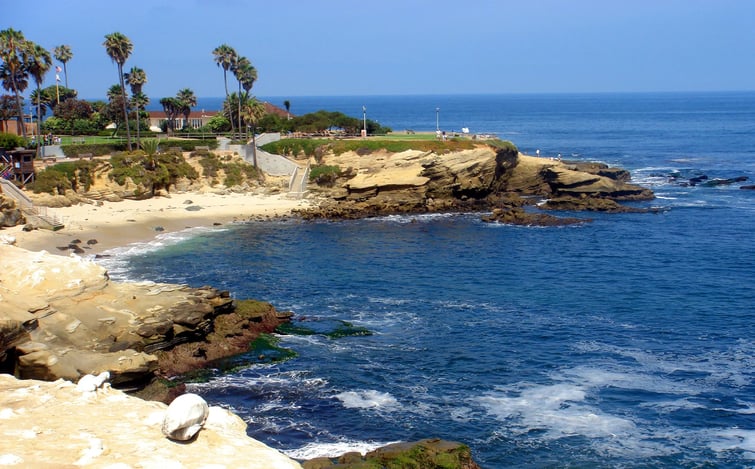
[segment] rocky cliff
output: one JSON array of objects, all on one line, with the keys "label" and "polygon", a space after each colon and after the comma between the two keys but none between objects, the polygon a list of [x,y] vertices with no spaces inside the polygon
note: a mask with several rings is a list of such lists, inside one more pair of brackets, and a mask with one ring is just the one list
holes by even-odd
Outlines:
[{"label": "rocky cliff", "polygon": [[80,376],[108,371],[114,386],[130,389],[141,388],[156,375],[170,376],[204,366],[213,360],[245,351],[250,341],[261,332],[270,332],[290,316],[279,313],[269,304],[255,302],[239,310],[227,292],[210,287],[194,288],[172,284],[112,282],[103,268],[92,262],[76,257],[64,257],[41,252],[30,252],[4,243],[0,248],[4,268],[0,272],[0,370],[27,379],[55,380],[60,378],[76,381]]},{"label": "rocky cliff", "polygon": [[[453,211],[489,211],[496,209],[505,211],[522,203],[512,201],[512,196],[521,197],[535,196],[555,200],[564,197],[579,200],[605,199],[614,201],[647,200],[654,198],[652,191],[630,183],[628,172],[597,163],[565,162],[522,155],[512,145],[497,146],[480,144],[471,149],[440,154],[413,150],[396,153],[382,151],[370,153],[347,152],[341,155],[329,154],[323,157],[322,164],[341,168],[340,176],[327,187],[318,187],[311,189],[323,198],[319,206],[300,213],[305,218],[353,218],[390,214]],[[535,220],[547,220],[548,216],[541,215],[534,218],[525,216],[522,222],[529,223]],[[572,203],[568,210],[580,210],[588,208]],[[510,221],[515,223],[522,217],[510,216]]]}]

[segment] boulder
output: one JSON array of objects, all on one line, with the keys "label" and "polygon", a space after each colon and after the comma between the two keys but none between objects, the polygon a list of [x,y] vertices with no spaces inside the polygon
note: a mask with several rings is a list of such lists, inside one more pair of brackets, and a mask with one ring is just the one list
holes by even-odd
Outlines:
[{"label": "boulder", "polygon": [[205,400],[200,396],[195,394],[187,393],[176,398],[168,407],[165,413],[161,429],[163,434],[170,439],[181,441],[186,441],[192,439],[202,428],[209,414],[209,407]]},{"label": "boulder", "polygon": [[393,444],[387,445],[370,452],[363,456],[359,453],[351,452],[336,458],[316,458],[302,463],[303,469],[324,469],[331,468],[346,469],[377,468],[387,467],[465,469],[481,469],[472,458],[469,447],[461,443],[439,439],[425,439],[419,441]]}]

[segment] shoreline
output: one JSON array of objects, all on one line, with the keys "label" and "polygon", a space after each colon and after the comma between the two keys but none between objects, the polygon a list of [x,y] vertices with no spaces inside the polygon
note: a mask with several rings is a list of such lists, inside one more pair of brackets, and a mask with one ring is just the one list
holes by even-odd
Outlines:
[{"label": "shoreline", "polygon": [[49,209],[49,213],[62,220],[65,228],[55,231],[43,229],[24,231],[22,225],[0,230],[0,236],[12,236],[15,240],[15,246],[31,251],[43,251],[64,256],[71,252],[68,248],[72,241],[79,240],[78,245],[86,250],[86,256],[95,255],[114,248],[127,246],[133,243],[151,241],[159,235],[199,227],[207,227],[262,218],[269,219],[283,218],[291,215],[293,210],[311,207],[311,202],[306,199],[288,199],[285,194],[268,195],[244,193],[231,193],[223,194],[196,192],[183,192],[141,200],[126,200],[115,202],[104,201],[96,204],[79,204],[68,207]]}]

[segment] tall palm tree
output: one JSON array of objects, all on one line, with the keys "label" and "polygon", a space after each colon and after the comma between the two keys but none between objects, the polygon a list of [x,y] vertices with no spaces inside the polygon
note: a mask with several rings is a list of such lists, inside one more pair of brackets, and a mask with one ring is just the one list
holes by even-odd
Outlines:
[{"label": "tall palm tree", "polygon": [[63,64],[63,68],[65,79],[65,87],[68,88],[69,87],[67,79],[67,62],[74,56],[69,45],[62,45],[54,48],[53,52],[55,59]]},{"label": "tall palm tree", "polygon": [[37,124],[37,134],[39,138],[37,140],[37,152],[39,156],[41,140],[41,86],[45,75],[52,65],[52,59],[50,53],[40,45],[28,41],[29,51],[26,67],[29,73],[33,78],[36,84]]},{"label": "tall palm tree", "polygon": [[284,100],[283,104],[287,112],[287,120],[290,120],[290,110],[291,104],[289,100]]},{"label": "tall palm tree", "polygon": [[28,85],[28,73],[25,69],[26,58],[29,54],[27,41],[21,31],[17,31],[11,28],[0,31],[0,59],[3,63],[1,72],[2,74],[3,86],[5,89],[14,93],[16,99],[17,123],[19,133],[26,137],[26,129],[23,123],[23,112],[21,94]]},{"label": "tall palm tree", "polygon": [[189,118],[191,111],[191,109],[197,105],[197,100],[195,95],[193,91],[189,88],[185,88],[178,91],[176,98],[180,104],[180,114],[183,114],[185,120],[186,126],[189,126]]},{"label": "tall palm tree", "polygon": [[136,95],[141,95],[139,101],[143,103],[145,96],[143,95],[142,90],[143,85],[147,82],[146,72],[140,68],[136,67],[132,67],[129,72],[125,74],[125,81],[129,84],[132,95],[132,103],[134,103],[136,107],[136,115],[137,147],[140,147],[141,143],[140,136],[140,111],[141,109],[135,101]]},{"label": "tall palm tree", "polygon": [[[229,95],[227,80],[227,73],[231,68],[237,57],[236,51],[230,46],[226,44],[222,44],[214,49],[213,52],[214,60],[217,65],[223,69],[224,82],[226,99],[228,99]],[[232,132],[233,130],[233,120],[231,120]]]},{"label": "tall palm tree", "polygon": [[239,87],[239,133],[241,133],[241,90],[242,86],[248,93],[257,78],[257,71],[247,57],[237,56],[236,59],[231,66],[231,70],[238,81]]},{"label": "tall palm tree", "polygon": [[124,79],[123,66],[133,50],[133,45],[129,38],[119,32],[115,32],[105,36],[104,46],[108,55],[117,65],[123,101],[123,112],[127,134],[127,145],[128,151],[132,151],[131,140],[128,117],[127,106],[127,102]]}]

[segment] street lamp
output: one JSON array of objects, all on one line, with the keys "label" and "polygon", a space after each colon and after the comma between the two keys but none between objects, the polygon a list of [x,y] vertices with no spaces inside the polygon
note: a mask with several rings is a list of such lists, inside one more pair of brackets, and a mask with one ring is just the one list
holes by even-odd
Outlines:
[{"label": "street lamp", "polygon": [[438,107],[436,107],[436,132],[439,131],[439,114],[440,108]]},{"label": "street lamp", "polygon": [[367,135],[366,124],[366,106],[363,105],[363,133],[362,137],[365,137],[365,139]]}]

